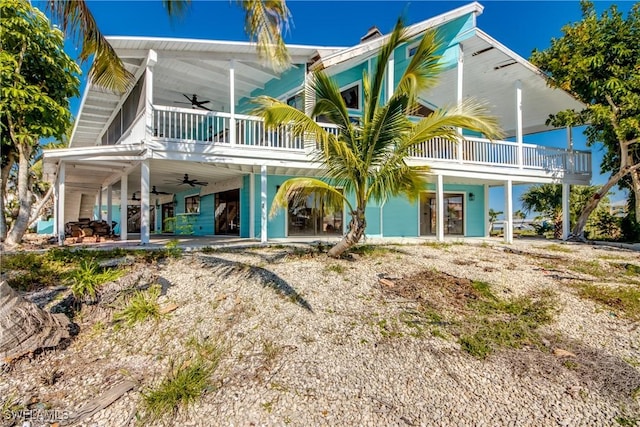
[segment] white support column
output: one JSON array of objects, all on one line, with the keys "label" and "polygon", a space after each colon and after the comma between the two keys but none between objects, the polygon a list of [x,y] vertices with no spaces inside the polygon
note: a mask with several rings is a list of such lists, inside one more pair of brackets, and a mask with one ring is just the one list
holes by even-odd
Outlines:
[{"label": "white support column", "polygon": [[59,188],[59,183],[57,175],[53,187],[53,198],[54,202],[53,209],[53,234],[57,240],[59,236],[58,221],[58,210]]},{"label": "white support column", "polygon": [[[395,89],[395,63],[394,56],[395,55],[391,54],[387,66],[387,91],[386,98],[388,102],[391,98]],[[369,72],[369,76],[371,75]]]},{"label": "white support column", "polygon": [[140,212],[141,216],[140,231],[140,242],[143,246],[149,243],[150,227],[150,211],[149,213],[150,205],[150,192],[149,183],[150,175],[149,160],[147,158],[141,162],[141,201]]},{"label": "white support column", "polygon": [[[107,222],[110,227],[112,227],[113,216],[112,213],[113,213],[112,208],[112,185],[108,185],[106,191],[107,189],[106,199],[108,200],[106,201],[107,207]],[[113,229],[112,231],[112,235],[114,233]]]},{"label": "white support column", "polygon": [[229,79],[230,101],[230,144],[232,145],[236,144],[237,133],[236,130],[235,105],[235,60],[231,59],[229,63]]},{"label": "white support column", "polygon": [[443,179],[443,175],[437,175],[436,201],[437,213],[436,217],[437,239],[439,241],[444,241],[444,198]]},{"label": "white support column", "polygon": [[569,153],[568,158],[568,171],[572,174],[575,170],[575,159],[573,151],[573,143],[572,128],[573,127],[569,126],[565,129],[567,129],[567,149]]},{"label": "white support column", "polygon": [[[383,218],[384,220],[384,207],[386,203],[386,201],[383,201],[382,205],[380,207],[380,236],[383,237],[384,237],[384,223]],[[419,227],[418,229],[418,238],[420,234],[420,232]]]},{"label": "white support column", "polygon": [[522,84],[520,80],[518,80],[515,85],[516,93],[516,141],[518,145],[517,150],[517,160],[519,168],[522,169],[523,167],[523,122],[522,99]]},{"label": "white support column", "polygon": [[563,183],[562,186],[562,239],[567,240],[569,236],[570,232],[570,185]]},{"label": "white support column", "polygon": [[102,204],[102,194],[103,190],[101,186],[97,194],[96,199],[97,211],[96,220],[101,221],[102,219],[102,208],[101,210]]},{"label": "white support column", "polygon": [[485,237],[490,237],[489,216],[489,186],[486,184],[483,185],[484,189],[484,233]]},{"label": "white support column", "polygon": [[154,123],[153,100],[153,69],[157,61],[157,53],[153,50],[149,50],[147,56],[145,74],[145,135],[147,140],[154,136]]},{"label": "white support column", "polygon": [[[464,68],[464,56],[463,47],[460,43],[458,46],[457,77],[457,86],[456,101],[459,108],[463,101],[463,90]],[[463,163],[463,145],[462,138],[460,138],[457,149],[457,157],[458,163]],[[460,136],[462,136],[462,128],[458,127],[457,131]]]},{"label": "white support column", "polygon": [[255,227],[255,217],[256,211],[255,207],[256,203],[255,194],[255,174],[250,172],[249,179],[250,179],[249,184],[249,238],[256,238]]},{"label": "white support column", "polygon": [[261,243],[266,243],[268,238],[267,229],[267,166],[262,164],[261,169]]},{"label": "white support column", "polygon": [[512,180],[508,179],[505,183],[504,189],[505,207],[504,215],[505,219],[503,228],[504,232],[504,239],[506,243],[513,243],[513,201]]},{"label": "white support column", "polygon": [[120,188],[120,240],[126,241],[128,237],[127,223],[128,209],[127,195],[128,191],[128,175],[124,175],[121,177]]},{"label": "white support column", "polygon": [[60,164],[58,176],[58,197],[57,201],[58,211],[57,221],[58,225],[58,244],[62,246],[65,240],[65,190],[66,168],[66,163],[62,162]]}]

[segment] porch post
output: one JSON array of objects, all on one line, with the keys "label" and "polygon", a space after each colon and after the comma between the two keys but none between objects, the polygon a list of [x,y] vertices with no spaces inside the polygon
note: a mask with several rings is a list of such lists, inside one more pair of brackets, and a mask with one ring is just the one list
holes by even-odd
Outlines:
[{"label": "porch post", "polygon": [[[457,77],[457,91],[456,98],[457,106],[460,107],[462,103],[463,99],[463,86],[464,64],[464,58],[463,47],[460,43],[458,46]],[[457,157],[458,163],[463,163],[463,141],[460,137],[457,148]],[[462,128],[458,127],[457,131],[461,138],[463,133]]]},{"label": "porch post", "polygon": [[249,176],[250,181],[249,182],[249,226],[249,238],[255,238],[255,201],[256,203],[255,196],[255,175],[252,171]]},{"label": "porch post", "polygon": [[140,242],[143,246],[149,243],[150,225],[149,226],[150,217],[149,208],[150,210],[149,181],[150,175],[149,164],[149,160],[147,158],[141,162],[141,205],[140,209],[141,217]]},{"label": "porch post", "polygon": [[229,63],[229,73],[230,107],[230,120],[229,124],[230,128],[230,144],[232,145],[236,144],[236,137],[237,139],[236,130],[235,107],[235,60],[231,59]]},{"label": "porch post", "polygon": [[96,201],[98,209],[97,210],[96,220],[101,221],[102,219],[101,213],[102,201],[102,190],[103,192],[102,186],[101,186],[97,194]]},{"label": "porch post", "polygon": [[128,175],[124,174],[121,178],[120,187],[120,240],[126,241],[128,237],[127,232],[127,218],[128,214],[127,210],[128,204],[127,200],[128,186]]},{"label": "porch post", "polygon": [[266,243],[268,238],[267,231],[267,166],[262,164],[261,169],[261,243]]},{"label": "porch post", "polygon": [[59,235],[58,230],[58,208],[59,190],[59,186],[58,175],[55,179],[53,186],[53,198],[54,202],[53,209],[53,234],[57,240]]},{"label": "porch post", "polygon": [[484,193],[484,233],[485,237],[490,237],[489,220],[489,186],[486,184],[483,185]]},{"label": "porch post", "polygon": [[563,182],[562,187],[562,239],[567,240],[569,236],[570,232],[570,185]]},{"label": "porch post", "polygon": [[[107,222],[110,227],[112,227],[112,219],[113,221],[112,212],[112,186],[111,184],[107,186],[107,196],[106,194],[107,202],[106,200],[107,206]],[[114,230],[112,228],[112,234],[114,234]]]},{"label": "porch post", "polygon": [[146,140],[154,136],[154,122],[153,99],[153,68],[157,62],[157,53],[151,49],[147,55],[145,74],[145,132]]},{"label": "porch post", "polygon": [[503,227],[504,227],[504,239],[506,243],[513,243],[513,203],[512,196],[513,198],[512,184],[512,180],[508,179],[505,183],[504,187],[505,197],[505,211],[504,213],[505,219]]},{"label": "porch post", "polygon": [[568,171],[572,174],[575,170],[574,159],[575,161],[573,150],[573,143],[572,128],[571,126],[567,126],[567,149],[569,153],[568,154]]},{"label": "porch post", "polygon": [[58,243],[60,246],[64,245],[65,237],[65,187],[66,163],[61,161],[59,169],[58,180],[58,197],[57,201],[58,211],[57,221],[58,225]]},{"label": "porch post", "polygon": [[443,177],[440,173],[437,176],[437,191],[436,198],[437,212],[436,217],[437,239],[439,241],[444,241],[444,216]]},{"label": "porch post", "polygon": [[523,132],[522,91],[522,84],[520,80],[518,80],[515,85],[516,91],[516,141],[518,145],[517,148],[517,163],[520,169],[524,168],[523,167]]}]

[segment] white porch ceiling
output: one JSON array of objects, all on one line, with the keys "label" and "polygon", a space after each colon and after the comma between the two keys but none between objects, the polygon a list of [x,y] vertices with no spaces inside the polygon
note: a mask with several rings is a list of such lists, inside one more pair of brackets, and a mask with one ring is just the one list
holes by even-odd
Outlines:
[{"label": "white porch ceiling", "polygon": [[[229,70],[232,59],[234,63],[235,97],[236,101],[250,95],[252,91],[263,87],[271,79],[278,78],[278,74],[265,65],[257,56],[254,44],[243,42],[227,42],[185,39],[110,37],[108,39],[131,73],[138,77],[143,74],[149,50],[157,51],[158,61],[154,68],[153,87],[153,103],[158,105],[177,106],[186,106],[176,102],[188,102],[184,95],[191,96],[196,93],[200,101],[211,101],[205,106],[217,111],[230,111]],[[99,145],[101,136],[116,109],[128,95],[119,96],[89,83],[85,91],[70,146],[77,147]],[[288,45],[293,64],[304,66],[316,54],[325,55],[344,48]]]}]

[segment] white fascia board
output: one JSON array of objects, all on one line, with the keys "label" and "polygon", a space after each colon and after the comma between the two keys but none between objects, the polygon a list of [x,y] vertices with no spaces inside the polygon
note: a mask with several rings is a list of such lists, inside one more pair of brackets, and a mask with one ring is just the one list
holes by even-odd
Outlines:
[{"label": "white fascia board", "polygon": [[[475,35],[496,49],[497,49],[523,66],[536,75],[548,82],[551,78],[540,69],[527,60],[496,40],[480,29],[476,28]],[[557,89],[563,91],[569,97],[573,99],[583,107],[581,108],[588,108],[587,104],[583,103],[568,92],[558,88]]]},{"label": "white fascia board", "polygon": [[77,115],[75,118],[74,125],[71,136],[69,140],[69,147],[72,147],[74,140],[74,136],[75,136],[79,121],[90,90],[91,86],[91,81],[87,80]]},{"label": "white fascia board", "polygon": [[75,158],[85,156],[93,156],[97,155],[104,156],[117,156],[128,155],[141,156],[146,150],[145,148],[138,145],[134,146],[128,145],[114,145],[112,146],[103,146],[81,147],[72,148],[50,149],[43,150],[44,159],[59,159],[64,160],[67,158]]},{"label": "white fascia board", "polygon": [[[390,35],[388,34],[383,36],[338,52],[325,58],[320,59],[311,65],[310,69],[313,70],[321,69],[330,67],[334,65],[362,55],[377,51],[380,47],[386,43]],[[412,38],[428,29],[436,27],[470,13],[474,13],[474,21],[476,16],[482,13],[484,8],[479,2],[474,2],[429,19],[407,27],[407,37]]]}]

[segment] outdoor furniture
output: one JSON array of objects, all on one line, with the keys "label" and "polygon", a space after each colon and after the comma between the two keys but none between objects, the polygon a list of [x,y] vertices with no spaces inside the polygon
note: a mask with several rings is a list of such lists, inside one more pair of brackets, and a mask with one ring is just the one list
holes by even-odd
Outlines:
[{"label": "outdoor furniture", "polygon": [[95,236],[96,242],[100,242],[100,237],[113,236],[113,229],[116,223],[112,221],[112,225],[111,226],[104,220],[95,221],[88,218],[83,218],[73,222],[69,222],[65,224],[65,236],[68,237],[76,238],[76,243],[81,243],[84,237]]}]

